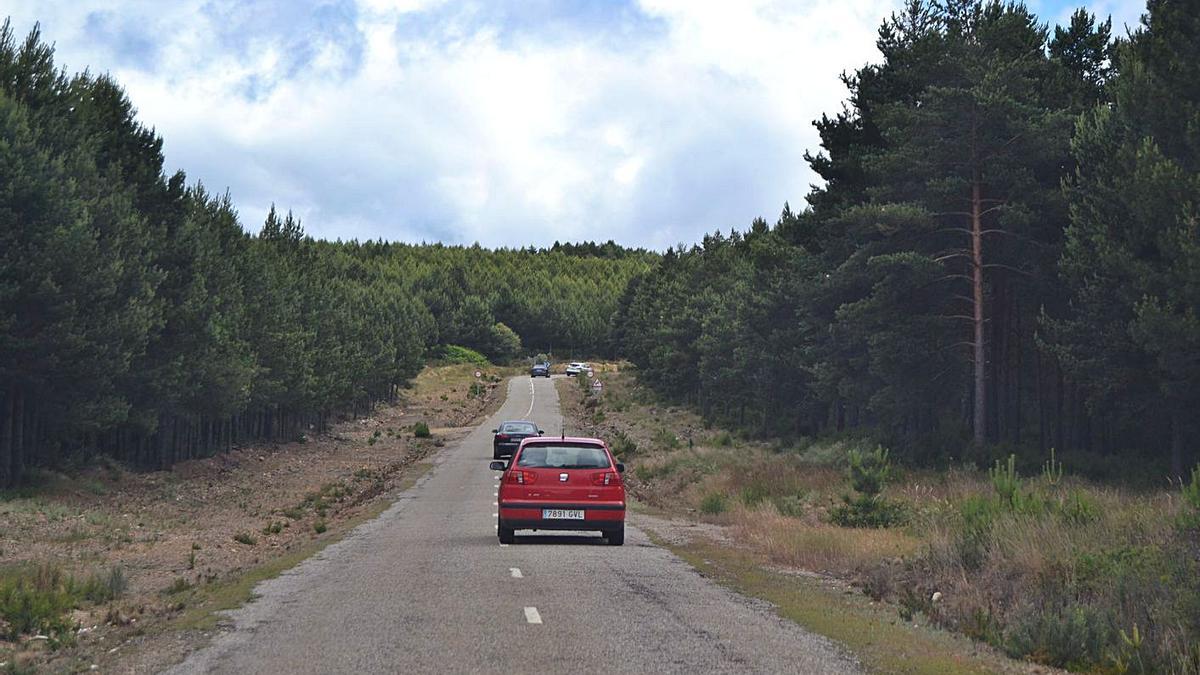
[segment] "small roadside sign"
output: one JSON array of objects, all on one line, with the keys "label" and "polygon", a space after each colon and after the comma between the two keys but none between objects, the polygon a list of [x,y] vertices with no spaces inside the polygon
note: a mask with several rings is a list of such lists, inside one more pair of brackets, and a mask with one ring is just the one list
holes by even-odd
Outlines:
[{"label": "small roadside sign", "polygon": [[477,378],[481,378],[482,374],[482,372],[478,370],[476,370],[474,374],[475,377]]}]

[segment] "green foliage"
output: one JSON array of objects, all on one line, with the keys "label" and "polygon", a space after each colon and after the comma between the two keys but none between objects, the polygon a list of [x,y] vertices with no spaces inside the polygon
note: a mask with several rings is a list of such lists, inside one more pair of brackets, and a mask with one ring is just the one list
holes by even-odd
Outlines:
[{"label": "green foliage", "polygon": [[328,530],[327,523],[323,520],[316,520],[313,525],[314,532],[317,534],[322,534]]},{"label": "green foliage", "polygon": [[1047,665],[1074,670],[1090,669],[1104,662],[1106,646],[1113,641],[1112,618],[1103,612],[1087,605],[1072,604],[1065,606],[1031,607],[1017,617],[1005,632],[1003,645],[1006,652],[1015,658],[1023,658]]},{"label": "green foliage", "polygon": [[700,512],[706,515],[718,515],[724,513],[728,508],[726,496],[720,493],[715,492],[707,494],[701,501],[700,506]]},{"label": "green foliage", "polygon": [[619,458],[623,459],[628,459],[636,455],[638,451],[638,444],[622,430],[615,430],[609,436],[608,441],[613,454]]},{"label": "green foliage", "polygon": [[1064,468],[1062,462],[1056,462],[1055,449],[1051,447],[1050,452],[1050,457],[1043,465],[1043,478],[1046,484],[1052,486],[1058,486],[1062,481],[1064,473]]},{"label": "green foliage", "polygon": [[1000,460],[996,460],[995,465],[988,471],[996,494],[1002,504],[1013,510],[1019,510],[1023,503],[1022,482],[1015,468],[1015,456],[1010,454],[1006,464],[1002,465]]},{"label": "green foliage", "polygon": [[892,471],[888,451],[881,446],[877,446],[873,452],[864,453],[853,449],[849,454],[848,472],[852,487],[857,495],[843,495],[843,504],[830,511],[830,522],[845,527],[863,527],[872,528],[891,527],[903,523],[906,518],[905,510],[899,505],[886,501],[881,494]]},{"label": "green foliage", "polygon": [[284,528],[284,524],[279,521],[273,521],[263,528],[263,535],[272,535],[281,533]]},{"label": "green foliage", "polygon": [[33,568],[22,568],[0,576],[0,618],[8,631],[3,637],[14,640],[23,635],[38,633],[58,636],[72,629],[64,615],[76,606],[78,597],[72,580],[57,567],[43,565]]},{"label": "green foliage", "polygon": [[428,438],[432,435],[428,424],[423,421],[420,421],[414,424],[413,431],[414,437],[419,438]]},{"label": "green foliage", "polygon": [[257,545],[257,539],[249,533],[245,532],[239,532],[232,537],[234,541],[245,545],[252,546]]},{"label": "green foliage", "polygon": [[191,590],[192,584],[182,577],[176,577],[167,588],[161,592],[165,595],[177,595]]},{"label": "green foliage", "polygon": [[477,351],[466,347],[448,344],[439,346],[433,353],[432,356],[435,360],[448,364],[455,364],[462,363],[473,364],[482,367],[487,367],[491,365],[486,356]]}]

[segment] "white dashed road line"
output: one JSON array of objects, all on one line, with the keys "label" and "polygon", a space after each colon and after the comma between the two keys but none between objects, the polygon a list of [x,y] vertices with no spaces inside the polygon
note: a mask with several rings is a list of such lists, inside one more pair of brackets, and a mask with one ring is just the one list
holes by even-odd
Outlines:
[{"label": "white dashed road line", "polygon": [[541,624],[543,623],[539,613],[536,607],[525,607],[524,610],[526,621],[530,624]]},{"label": "white dashed road line", "polygon": [[520,569],[515,567],[513,568],[509,568],[511,576],[518,579],[523,578],[523,575]]}]

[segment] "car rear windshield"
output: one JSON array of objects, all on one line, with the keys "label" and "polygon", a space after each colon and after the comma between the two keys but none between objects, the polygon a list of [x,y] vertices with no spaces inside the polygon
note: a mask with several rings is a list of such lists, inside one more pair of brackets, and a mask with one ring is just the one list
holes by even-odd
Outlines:
[{"label": "car rear windshield", "polygon": [[528,434],[533,435],[537,433],[537,429],[534,424],[521,422],[522,423],[506,423],[501,426],[500,431],[504,433],[519,434]]},{"label": "car rear windshield", "polygon": [[535,444],[526,447],[521,453],[517,461],[517,466],[525,468],[582,469],[601,469],[610,467],[608,456],[602,447],[594,445],[566,445]]}]

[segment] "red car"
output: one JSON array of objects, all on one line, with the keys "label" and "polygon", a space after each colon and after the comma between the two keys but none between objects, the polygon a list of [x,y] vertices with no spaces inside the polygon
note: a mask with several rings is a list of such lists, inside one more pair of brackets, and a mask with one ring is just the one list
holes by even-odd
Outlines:
[{"label": "red car", "polygon": [[621,475],[625,466],[615,461],[607,445],[599,439],[566,437],[558,438],[534,437],[523,440],[507,467],[504,461],[492,461],[491,470],[503,471],[498,496],[498,534],[501,544],[513,543],[515,530],[545,530],[600,531],[609,545],[622,545],[624,541],[625,493]]}]

